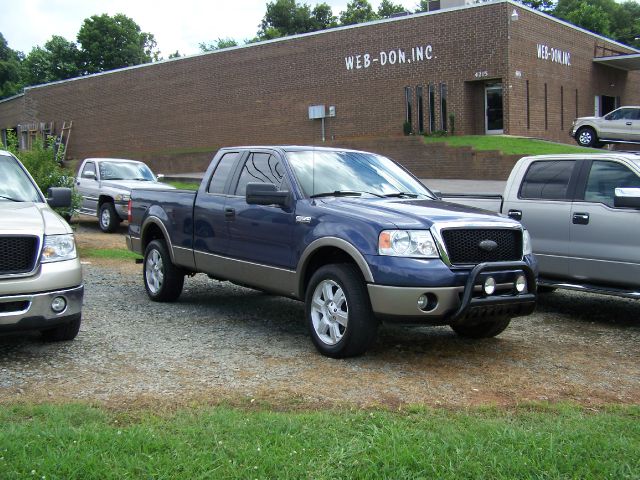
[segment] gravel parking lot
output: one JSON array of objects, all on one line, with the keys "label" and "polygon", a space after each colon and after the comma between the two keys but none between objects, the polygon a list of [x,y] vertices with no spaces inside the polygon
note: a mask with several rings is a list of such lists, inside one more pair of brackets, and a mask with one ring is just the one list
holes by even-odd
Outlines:
[{"label": "gravel parking lot", "polygon": [[[187,280],[179,303],[161,304],[148,301],[141,279],[141,264],[91,259],[85,262],[85,302],[82,328],[76,341],[46,345],[35,335],[0,337],[0,402],[21,400],[46,401],[84,400],[116,406],[164,402],[171,405],[195,402],[256,401],[334,405],[382,405],[393,407],[409,404],[468,406],[483,404],[509,405],[528,400],[571,400],[588,405],[607,403],[637,403],[640,396],[640,301],[560,291],[542,297],[535,315],[514,320],[509,328],[497,338],[479,341],[461,340],[448,327],[382,328],[376,345],[363,357],[345,360],[328,359],[316,353],[305,329],[302,303],[211,280],[202,274]],[[77,237],[80,245],[123,246],[123,234],[103,235],[93,221],[80,222]]]}]

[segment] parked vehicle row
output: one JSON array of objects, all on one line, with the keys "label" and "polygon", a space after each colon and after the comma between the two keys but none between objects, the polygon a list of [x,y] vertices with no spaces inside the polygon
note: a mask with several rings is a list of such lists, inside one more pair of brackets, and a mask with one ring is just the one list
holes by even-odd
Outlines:
[{"label": "parked vehicle row", "polygon": [[640,237],[640,154],[624,153],[610,153],[593,155],[553,155],[526,157],[519,160],[512,170],[503,195],[464,195],[453,193],[441,195],[447,200],[500,212],[522,223],[531,234],[533,250],[538,261],[540,285],[550,288],[568,288],[640,299],[640,249],[637,244]]},{"label": "parked vehicle row", "polygon": [[570,136],[574,138],[579,145],[586,147],[600,147],[606,144],[615,143],[640,143],[640,106],[624,106],[612,111],[604,116],[598,117],[594,116],[586,117],[580,117],[575,119],[569,132]]}]

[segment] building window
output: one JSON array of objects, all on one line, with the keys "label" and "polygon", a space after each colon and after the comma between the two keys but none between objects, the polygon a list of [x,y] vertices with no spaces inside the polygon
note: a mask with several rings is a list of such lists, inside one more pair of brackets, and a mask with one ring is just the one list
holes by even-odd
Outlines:
[{"label": "building window", "polygon": [[440,86],[441,120],[441,130],[446,131],[448,130],[447,125],[447,88],[446,84],[442,83],[441,82]]},{"label": "building window", "polygon": [[405,87],[405,97],[406,111],[405,122],[411,126],[412,124],[412,96],[411,87]]},{"label": "building window", "polygon": [[429,84],[429,128],[430,133],[436,132],[435,104],[435,88],[433,84]]},{"label": "building window", "polygon": [[526,83],[526,113],[527,129],[530,129],[530,93],[529,80],[527,80]]},{"label": "building window", "polygon": [[548,88],[546,82],[544,85],[544,127],[546,131],[548,128]]},{"label": "building window", "polygon": [[418,133],[420,134],[424,133],[424,123],[423,90],[423,86],[416,86],[416,103],[418,122]]},{"label": "building window", "polygon": [[560,93],[560,120],[561,130],[564,130],[564,95],[563,86],[561,86]]}]

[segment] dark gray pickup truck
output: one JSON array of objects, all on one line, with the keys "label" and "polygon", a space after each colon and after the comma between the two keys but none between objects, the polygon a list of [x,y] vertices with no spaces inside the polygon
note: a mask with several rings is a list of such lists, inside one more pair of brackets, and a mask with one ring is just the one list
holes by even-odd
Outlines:
[{"label": "dark gray pickup truck", "polygon": [[335,358],[362,354],[375,338],[380,321],[450,326],[460,335],[476,338],[496,336],[507,327],[512,317],[529,314],[536,304],[536,266],[527,233],[517,221],[476,209],[443,202],[404,169],[385,157],[365,152],[311,147],[245,147],[221,149],[214,157],[197,192],[179,190],[165,191],[134,189],[131,194],[128,242],[129,248],[143,255],[143,277],[148,296],[155,301],[175,301],[181,293],[185,276],[203,271],[211,277],[306,301],[306,317],[313,343],[321,353]]}]

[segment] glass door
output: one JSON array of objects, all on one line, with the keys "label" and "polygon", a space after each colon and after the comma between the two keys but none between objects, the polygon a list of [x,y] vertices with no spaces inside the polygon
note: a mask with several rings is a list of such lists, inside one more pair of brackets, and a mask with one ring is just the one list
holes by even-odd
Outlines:
[{"label": "glass door", "polygon": [[503,129],[503,91],[501,83],[495,83],[485,85],[485,128],[486,134],[502,134],[504,130]]}]

